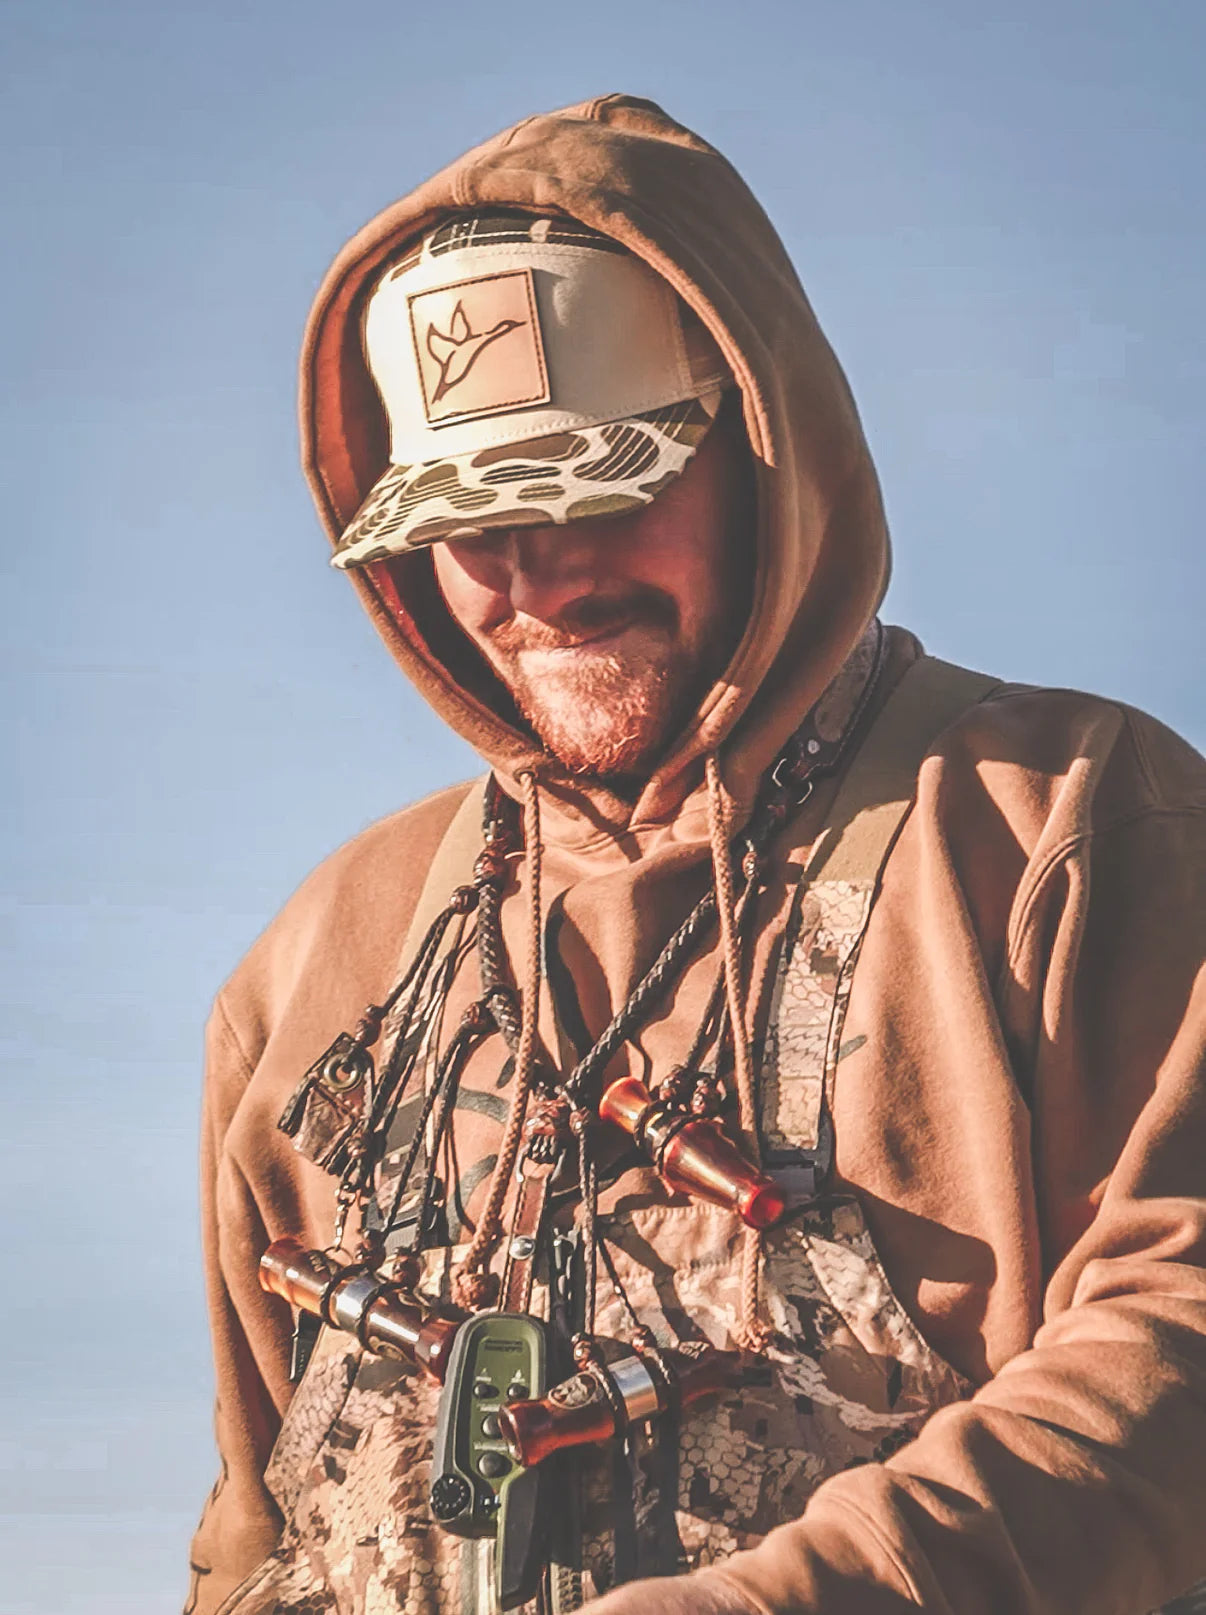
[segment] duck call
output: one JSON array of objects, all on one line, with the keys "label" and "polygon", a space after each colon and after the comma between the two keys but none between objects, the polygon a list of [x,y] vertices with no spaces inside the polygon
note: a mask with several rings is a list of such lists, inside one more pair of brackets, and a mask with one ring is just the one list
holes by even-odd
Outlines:
[{"label": "duck call", "polygon": [[763,1229],[778,1221],[786,1207],[785,1195],[773,1179],[749,1163],[715,1118],[699,1118],[655,1099],[640,1080],[628,1075],[609,1085],[598,1105],[598,1116],[630,1134],[672,1190],[735,1211],[750,1228]]},{"label": "duck call", "polygon": [[338,1262],[328,1252],[306,1249],[299,1240],[287,1236],[272,1243],[261,1257],[259,1275],[262,1288],[328,1325],[354,1335],[366,1349],[378,1355],[415,1364],[443,1383],[452,1341],[463,1319],[417,1301],[403,1286],[360,1264]]},{"label": "duck call", "polygon": [[502,1436],[514,1461],[528,1468],[538,1464],[557,1451],[612,1439],[631,1426],[662,1414],[673,1404],[684,1407],[733,1386],[739,1379],[741,1355],[705,1347],[698,1351],[664,1348],[657,1354],[673,1378],[667,1379],[655,1361],[633,1354],[608,1364],[592,1361],[540,1399],[516,1401],[500,1406],[497,1417]]}]

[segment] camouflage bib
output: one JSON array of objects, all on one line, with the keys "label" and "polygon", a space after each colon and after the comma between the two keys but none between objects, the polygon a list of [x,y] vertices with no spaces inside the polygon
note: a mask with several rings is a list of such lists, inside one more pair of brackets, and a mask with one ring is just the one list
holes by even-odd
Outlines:
[{"label": "camouflage bib", "polygon": [[[893,1294],[853,1197],[810,1205],[766,1236],[762,1304],[775,1341],[738,1391],[687,1410],[678,1435],[676,1526],[680,1570],[724,1559],[800,1513],[812,1492],[828,1477],[855,1464],[881,1460],[911,1438],[935,1409],[969,1392],[966,1383],[928,1347]],[[228,1615],[337,1611],[341,1615],[444,1615],[465,1608],[472,1551],[434,1524],[427,1507],[428,1476],[439,1389],[426,1376],[347,1347],[346,1337],[327,1331],[287,1414],[266,1477],[287,1521],[277,1550],[226,1603]],[[835,1074],[852,972],[871,905],[872,882],[818,881],[800,892],[782,953],[762,1076],[762,1130],[770,1148],[813,1161],[824,1147],[825,1090]],[[702,1338],[729,1347],[738,1322],[741,1224],[729,1213],[709,1206],[652,1204],[608,1216],[603,1230],[633,1308],[663,1343]],[[612,1454],[590,1449],[581,1464],[583,1593],[590,1597],[612,1583]],[[625,1319],[608,1282],[598,1294],[598,1333],[605,1339],[626,1339]],[[446,1293],[449,1251],[427,1252],[427,1289]]]}]

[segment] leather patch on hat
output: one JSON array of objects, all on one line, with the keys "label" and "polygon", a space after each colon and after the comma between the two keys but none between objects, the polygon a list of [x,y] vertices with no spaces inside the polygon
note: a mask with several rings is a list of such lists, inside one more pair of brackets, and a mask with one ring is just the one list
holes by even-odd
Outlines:
[{"label": "leather patch on hat", "polygon": [[544,350],[535,301],[532,270],[528,268],[483,276],[412,294],[407,300],[426,418],[429,425],[474,418],[550,401],[550,394]]}]

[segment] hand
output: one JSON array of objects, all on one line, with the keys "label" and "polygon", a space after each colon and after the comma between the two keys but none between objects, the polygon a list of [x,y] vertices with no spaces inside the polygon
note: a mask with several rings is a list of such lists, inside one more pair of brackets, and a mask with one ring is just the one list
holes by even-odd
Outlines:
[{"label": "hand", "polygon": [[747,1600],[728,1579],[706,1569],[687,1575],[630,1582],[587,1604],[584,1609],[591,1615],[764,1615],[761,1607]]}]

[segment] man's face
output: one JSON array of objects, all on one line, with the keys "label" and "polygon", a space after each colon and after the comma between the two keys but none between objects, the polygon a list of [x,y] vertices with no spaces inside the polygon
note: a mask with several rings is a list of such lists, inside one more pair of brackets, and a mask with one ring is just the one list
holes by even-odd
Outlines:
[{"label": "man's face", "polygon": [[436,577],[450,614],[508,688],[542,743],[573,772],[616,780],[648,773],[656,757],[687,720],[707,687],[728,664],[748,614],[753,567],[753,506],[748,451],[739,423],[726,409],[686,468],[651,504],[629,515],[508,531],[433,545]]}]

